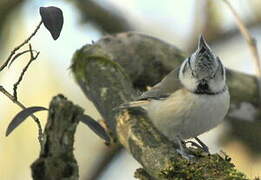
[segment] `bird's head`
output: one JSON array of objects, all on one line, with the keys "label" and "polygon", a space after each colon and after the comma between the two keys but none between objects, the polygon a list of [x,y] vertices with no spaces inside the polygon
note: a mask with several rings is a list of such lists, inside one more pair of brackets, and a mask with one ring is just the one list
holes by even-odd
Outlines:
[{"label": "bird's head", "polygon": [[223,91],[226,87],[225,69],[220,60],[214,53],[210,48],[201,34],[200,36],[197,50],[189,57],[183,62],[180,68],[179,73],[179,78],[182,84],[189,90],[195,93],[202,94],[216,94]]}]

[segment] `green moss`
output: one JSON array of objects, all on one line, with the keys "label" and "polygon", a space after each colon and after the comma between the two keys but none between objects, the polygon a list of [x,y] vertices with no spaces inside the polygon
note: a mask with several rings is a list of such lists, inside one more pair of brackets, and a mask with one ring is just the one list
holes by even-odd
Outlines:
[{"label": "green moss", "polygon": [[167,168],[164,168],[159,176],[163,179],[184,180],[205,180],[203,179],[212,180],[218,179],[231,180],[247,180],[246,176],[235,169],[233,164],[231,162],[230,163],[228,158],[223,159],[220,155],[217,154],[209,156],[206,156],[197,160],[197,163],[190,162],[186,160],[176,161],[169,164]]},{"label": "green moss", "polygon": [[114,71],[120,71],[128,80],[128,76],[120,65],[114,61],[112,59],[109,55],[105,53],[99,48],[96,47],[98,46],[94,46],[88,45],[90,46],[84,46],[79,50],[76,51],[72,59],[72,64],[71,69],[74,74],[74,75],[77,80],[82,80],[83,82],[86,77],[86,74],[88,74],[87,70],[89,66],[88,66],[91,62],[100,66],[104,66],[105,69],[109,68]]},{"label": "green moss", "polygon": [[140,180],[151,180],[151,178],[147,172],[142,168],[138,168],[138,170],[137,168],[134,174],[134,177]]}]

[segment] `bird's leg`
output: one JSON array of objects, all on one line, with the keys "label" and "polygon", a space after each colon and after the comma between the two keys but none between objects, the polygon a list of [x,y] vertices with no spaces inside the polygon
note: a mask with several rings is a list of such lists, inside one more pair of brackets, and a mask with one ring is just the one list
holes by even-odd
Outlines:
[{"label": "bird's leg", "polygon": [[176,141],[178,144],[179,148],[177,149],[176,150],[178,154],[179,154],[184,158],[188,160],[192,160],[194,157],[194,155],[188,153],[187,148],[186,150],[185,142],[180,138],[181,137],[177,135],[175,139],[176,139]]}]

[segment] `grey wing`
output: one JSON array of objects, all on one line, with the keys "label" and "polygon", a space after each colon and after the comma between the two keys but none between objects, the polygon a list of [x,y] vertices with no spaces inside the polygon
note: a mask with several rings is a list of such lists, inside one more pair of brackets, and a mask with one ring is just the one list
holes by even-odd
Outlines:
[{"label": "grey wing", "polygon": [[178,70],[180,69],[174,69],[174,70],[170,72],[167,76],[149,90],[143,93],[143,94],[132,101],[121,105],[117,108],[127,108],[132,107],[143,106],[149,103],[150,103],[151,100],[155,99],[159,100],[163,100],[169,96],[177,90],[183,88],[182,84],[181,83],[178,78]]},{"label": "grey wing", "polygon": [[137,100],[156,99],[162,99],[166,98],[174,92],[179,89],[183,88],[183,86],[180,81],[178,77],[178,75],[179,69],[174,69],[164,78],[159,83],[154,86],[149,90],[145,92],[140,96],[136,99],[137,102]]}]

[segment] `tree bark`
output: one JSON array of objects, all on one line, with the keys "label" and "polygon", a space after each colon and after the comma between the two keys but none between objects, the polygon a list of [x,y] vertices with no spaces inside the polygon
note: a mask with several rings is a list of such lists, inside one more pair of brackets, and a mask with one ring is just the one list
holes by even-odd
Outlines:
[{"label": "tree bark", "polygon": [[46,125],[44,134],[45,138],[44,142],[43,147],[41,147],[40,157],[33,163],[31,167],[32,171],[32,176],[34,180],[78,180],[79,176],[77,163],[73,153],[74,136],[77,126],[79,122],[79,116],[83,114],[83,110],[79,107],[73,104],[61,95],[57,95],[59,96],[54,97],[50,104],[48,120]]},{"label": "tree bark", "polygon": [[[236,170],[227,158],[223,159],[217,154],[206,156],[199,150],[193,150],[197,157],[194,162],[190,162],[180,157],[176,152],[175,145],[158,132],[150,122],[145,112],[140,108],[125,110],[118,112],[115,108],[122,103],[133,99],[137,94],[137,90],[143,90],[159,81],[169,72],[180,64],[185,57],[184,53],[173,46],[152,37],[136,33],[124,33],[113,36],[107,36],[96,43],[92,45],[87,45],[76,52],[73,58],[72,70],[76,80],[86,95],[94,104],[103,117],[114,137],[132,154],[135,159],[141,163],[146,173],[140,170],[136,172],[135,176],[140,178],[161,179],[206,179],[210,178],[217,179],[236,178],[241,179],[245,179],[244,175]],[[259,104],[254,97],[257,93],[255,77],[228,70],[228,81],[232,96],[232,104],[239,105],[242,101],[251,104],[254,108]],[[238,110],[238,106],[232,108],[231,112]],[[248,88],[241,85],[242,82],[247,84]],[[241,96],[236,94],[238,93],[245,93]]]}]

